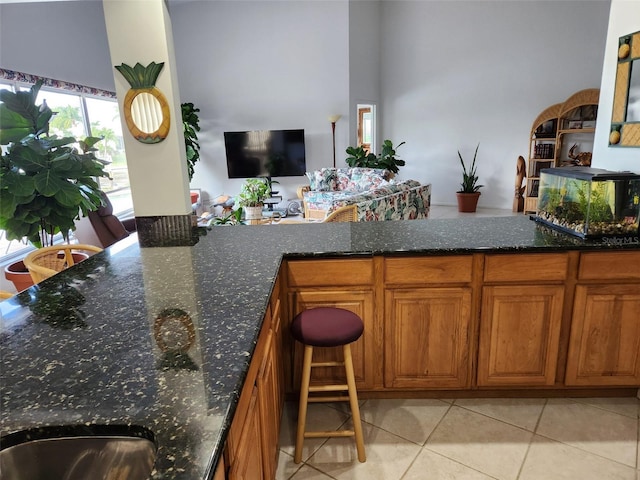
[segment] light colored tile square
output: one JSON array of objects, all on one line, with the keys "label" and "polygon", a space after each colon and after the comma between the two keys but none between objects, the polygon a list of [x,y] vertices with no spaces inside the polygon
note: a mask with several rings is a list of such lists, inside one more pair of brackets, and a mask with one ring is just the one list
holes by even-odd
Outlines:
[{"label": "light colored tile square", "polygon": [[640,400],[635,397],[612,397],[610,398],[578,398],[576,401],[617,413],[634,418],[639,418],[640,414]]},{"label": "light colored tile square", "polygon": [[361,416],[364,421],[418,444],[423,445],[429,436],[450,407],[447,403],[434,399],[369,399],[361,409]]},{"label": "light colored tile square", "polygon": [[500,480],[515,480],[533,434],[522,429],[468,410],[453,405],[426,443],[425,447],[438,453]]},{"label": "light colored tile square", "polygon": [[442,456],[425,448],[420,453],[405,475],[401,480],[424,480],[428,471],[428,480],[492,480],[492,478],[484,474],[459,463]]},{"label": "light colored tile square", "polygon": [[[348,420],[349,416],[343,412],[323,404],[315,403],[308,406],[306,431],[323,430],[337,430]],[[286,402],[283,414],[279,442],[281,450],[293,456],[295,449],[295,443],[298,413],[298,406],[297,402]],[[304,461],[312,455],[312,453],[328,440],[325,438],[308,438],[304,440],[303,448],[302,461]]]},{"label": "light colored tile square", "polygon": [[525,429],[533,432],[541,415],[546,399],[530,398],[532,399],[520,398],[489,398],[487,399],[456,399],[455,405],[471,410]]},{"label": "light colored tile square", "polygon": [[629,417],[587,405],[573,399],[549,399],[545,407],[536,433],[543,436],[560,441],[595,454],[635,467],[637,458],[638,421]]},{"label": "light colored tile square", "polygon": [[633,480],[637,472],[632,468],[574,447],[539,436],[535,436],[518,480]]},{"label": "light colored tile square", "polygon": [[303,465],[293,477],[291,477],[291,480],[331,480],[331,477],[319,471],[308,465]]},{"label": "light colored tile square", "polygon": [[275,480],[287,480],[305,464],[295,464],[292,456],[280,450],[278,458],[278,464],[276,472]]},{"label": "light colored tile square", "polygon": [[366,462],[360,463],[357,458],[354,438],[331,438],[306,462],[338,480],[400,480],[407,469],[420,451],[420,446],[371,425],[365,423],[363,427],[365,446]]}]

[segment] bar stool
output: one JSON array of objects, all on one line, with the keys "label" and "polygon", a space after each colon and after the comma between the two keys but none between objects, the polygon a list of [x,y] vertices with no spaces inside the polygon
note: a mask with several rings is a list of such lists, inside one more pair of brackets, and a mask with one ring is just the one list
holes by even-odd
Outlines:
[{"label": "bar stool", "polygon": [[[317,307],[303,311],[295,317],[291,325],[291,335],[304,346],[304,356],[299,404],[299,412],[294,459],[295,463],[301,463],[304,438],[342,437],[355,436],[358,459],[361,463],[366,461],[363,436],[350,345],[360,337],[364,329],[363,321],[359,316],[348,310],[332,307]],[[328,402],[331,401],[349,401],[354,430],[322,431],[305,431],[308,402]],[[310,387],[311,367],[344,367],[348,384],[329,384]],[[313,347],[336,347],[343,346],[344,362],[312,362]],[[328,396],[309,396],[309,392],[343,392],[348,391],[348,395]]]}]

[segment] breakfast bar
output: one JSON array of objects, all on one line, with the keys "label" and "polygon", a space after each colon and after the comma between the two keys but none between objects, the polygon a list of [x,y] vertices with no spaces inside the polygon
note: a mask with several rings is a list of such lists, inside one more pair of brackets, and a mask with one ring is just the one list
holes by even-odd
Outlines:
[{"label": "breakfast bar", "polygon": [[[75,426],[87,435],[111,425],[137,432],[139,427],[150,432],[157,447],[152,479],[211,479],[224,458],[229,478],[234,477],[234,458],[241,458],[243,442],[232,430],[239,416],[249,416],[250,402],[244,399],[248,383],[260,390],[262,370],[255,358],[274,351],[275,412],[285,395],[295,393],[301,362],[286,330],[291,317],[300,309],[325,303],[355,305],[365,319],[365,334],[354,350],[358,388],[364,396],[472,394],[509,395],[522,389],[529,395],[611,389],[612,395],[634,395],[640,385],[639,328],[640,288],[640,243],[637,237],[586,240],[562,233],[523,216],[347,223],[215,227],[201,230],[194,246],[139,248],[135,235],[0,304],[0,434],[6,439],[33,438],[39,429]],[[617,325],[619,350],[614,361],[589,351],[589,334],[603,326],[600,316]],[[435,332],[449,339],[448,351],[410,321],[425,304],[434,312],[436,303],[449,318],[425,317]],[[439,347],[438,355],[425,359],[415,351],[419,342],[422,350]],[[263,455],[260,460],[265,469],[274,462]],[[265,445],[266,450],[277,452],[277,445]],[[264,340],[266,329],[277,334]]]}]

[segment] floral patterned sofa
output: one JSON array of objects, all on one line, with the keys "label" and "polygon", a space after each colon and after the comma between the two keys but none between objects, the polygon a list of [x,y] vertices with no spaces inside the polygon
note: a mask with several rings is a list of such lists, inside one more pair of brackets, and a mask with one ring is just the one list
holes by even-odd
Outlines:
[{"label": "floral patterned sofa", "polygon": [[311,188],[303,194],[305,217],[311,220],[321,220],[337,208],[348,205],[357,204],[358,221],[400,220],[428,218],[432,185],[422,185],[415,180],[397,181],[390,179],[388,170],[354,167],[352,168],[325,168],[307,173]]}]

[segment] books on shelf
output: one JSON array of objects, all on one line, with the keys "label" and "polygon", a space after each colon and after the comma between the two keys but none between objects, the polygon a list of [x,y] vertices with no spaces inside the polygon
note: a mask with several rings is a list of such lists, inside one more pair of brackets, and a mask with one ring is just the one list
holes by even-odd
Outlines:
[{"label": "books on shelf", "polygon": [[539,159],[553,159],[554,155],[555,145],[550,143],[544,143],[542,144],[536,144],[534,147],[534,158]]},{"label": "books on shelf", "polygon": [[549,161],[535,161],[534,164],[534,171],[533,176],[535,177],[539,177],[541,169],[550,168],[551,168],[553,163],[550,159]]}]

